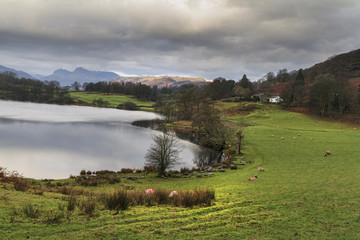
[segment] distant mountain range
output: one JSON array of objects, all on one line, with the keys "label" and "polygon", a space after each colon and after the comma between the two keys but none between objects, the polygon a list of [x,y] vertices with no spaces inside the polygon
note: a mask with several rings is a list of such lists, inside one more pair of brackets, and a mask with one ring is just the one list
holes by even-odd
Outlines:
[{"label": "distant mountain range", "polygon": [[5,72],[11,72],[16,74],[16,77],[21,78],[26,78],[35,79],[34,77],[27,73],[22,71],[20,71],[10,68],[3,66],[0,65],[0,73]]},{"label": "distant mountain range", "polygon": [[[63,69],[56,70],[52,75],[47,76],[35,75],[35,77],[25,72],[6,67],[0,65],[0,73],[2,72],[9,71],[15,73],[20,78],[38,79],[43,81],[47,80],[49,81],[54,80],[59,82],[61,86],[69,86],[76,81],[82,84],[86,82],[113,81],[111,82],[129,82],[146,84],[152,87],[156,85],[160,88],[165,87],[178,87],[187,84],[192,84],[200,86],[208,84],[203,78],[171,76],[148,76],[126,77],[122,77],[113,72],[97,71],[91,71],[81,67],[76,68],[73,72]],[[348,79],[352,79],[353,84],[355,85],[360,83],[360,49],[337,55],[325,61],[303,70],[304,75],[306,82],[310,83],[314,81],[315,77],[320,74],[330,73],[336,76]],[[285,84],[276,85],[280,87]],[[279,90],[273,92],[279,92]]]},{"label": "distant mountain range", "polygon": [[77,68],[72,72],[65,69],[58,69],[52,74],[48,76],[43,76],[37,74],[33,76],[24,72],[2,66],[0,64],[0,72],[9,71],[14,73],[20,78],[24,78],[37,79],[43,81],[58,81],[61,86],[70,86],[76,81],[81,84],[86,83],[103,81],[110,82],[125,82],[140,83],[151,86],[151,87],[156,85],[160,88],[165,87],[177,87],[181,86],[185,84],[192,84],[200,86],[206,84],[205,79],[201,78],[186,77],[172,76],[148,76],[126,77],[122,77],[117,74],[113,72],[99,71],[93,71],[80,67]]},{"label": "distant mountain range", "polygon": [[152,87],[156,85],[160,88],[167,87],[169,87],[174,88],[179,87],[185,84],[192,84],[197,85],[199,86],[204,85],[207,83],[205,79],[201,78],[188,77],[170,76],[139,76],[135,77],[125,77],[114,80],[111,82],[126,82],[139,83],[147,85]]},{"label": "distant mountain range", "polygon": [[54,80],[59,82],[61,86],[69,86],[76,81],[81,84],[88,82],[110,81],[111,80],[121,78],[119,75],[113,72],[97,71],[91,71],[81,67],[77,67],[73,72],[63,69],[59,69],[57,70],[51,75],[40,78],[40,80],[46,80],[50,81]]}]

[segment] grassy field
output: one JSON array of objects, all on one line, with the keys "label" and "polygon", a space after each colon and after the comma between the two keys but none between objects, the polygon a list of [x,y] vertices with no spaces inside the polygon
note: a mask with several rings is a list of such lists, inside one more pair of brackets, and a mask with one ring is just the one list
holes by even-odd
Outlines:
[{"label": "grassy field", "polygon": [[89,104],[91,104],[94,99],[98,99],[100,98],[108,102],[110,107],[116,107],[120,104],[122,104],[126,102],[132,102],[136,104],[139,108],[140,110],[149,111],[153,111],[153,108],[154,102],[140,100],[134,97],[125,95],[105,94],[95,93],[81,92],[77,92],[73,91],[69,93],[71,97],[75,98],[75,100],[80,100]]},{"label": "grassy field", "polygon": [[[276,106],[267,106],[257,105],[251,113],[246,115],[238,112],[239,106],[234,104],[219,103],[217,107],[225,109],[224,118],[228,125],[232,127],[234,135],[241,126],[249,126],[243,129],[244,140],[243,157],[253,162],[234,170],[226,169],[226,172],[217,172],[211,177],[171,178],[163,179],[151,174],[140,174],[145,178],[134,181],[122,177],[120,183],[112,185],[107,184],[95,187],[82,187],[86,192],[83,198],[121,188],[140,190],[165,188],[173,190],[189,190],[201,187],[208,187],[215,190],[216,200],[209,206],[187,208],[168,205],[147,207],[143,206],[135,206],[117,215],[105,209],[101,203],[97,204],[94,216],[89,216],[76,208],[74,213],[62,218],[57,222],[53,221],[52,213],[61,212],[68,196],[56,192],[62,184],[73,185],[74,181],[70,179],[47,182],[35,181],[35,185],[42,185],[45,190],[42,194],[35,194],[33,190],[23,191],[15,191],[12,185],[6,184],[0,188],[0,239],[184,239],[360,239],[360,150],[359,146],[360,132],[357,126],[353,126],[311,118],[301,114],[283,111]],[[24,211],[26,203],[31,203],[39,210],[36,218],[28,217]],[[259,178],[253,182],[247,179],[255,175]],[[332,151],[328,157],[323,156],[326,150]],[[266,171],[258,172],[258,167],[263,167]]]}]

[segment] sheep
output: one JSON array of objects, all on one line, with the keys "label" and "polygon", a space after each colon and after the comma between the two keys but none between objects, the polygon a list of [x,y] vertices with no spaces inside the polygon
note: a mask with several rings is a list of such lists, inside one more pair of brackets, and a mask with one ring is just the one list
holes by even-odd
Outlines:
[{"label": "sheep", "polygon": [[257,179],[257,176],[253,176],[255,177],[252,177],[247,180],[252,181],[253,181]]},{"label": "sheep", "polygon": [[331,154],[332,153],[328,150],[327,149],[324,155],[326,158],[326,156]]},{"label": "sheep", "polygon": [[155,192],[154,189],[148,189],[144,192],[147,194],[153,194]]},{"label": "sheep", "polygon": [[179,194],[178,193],[175,189],[175,191],[172,191],[169,195],[169,197],[172,197]]}]

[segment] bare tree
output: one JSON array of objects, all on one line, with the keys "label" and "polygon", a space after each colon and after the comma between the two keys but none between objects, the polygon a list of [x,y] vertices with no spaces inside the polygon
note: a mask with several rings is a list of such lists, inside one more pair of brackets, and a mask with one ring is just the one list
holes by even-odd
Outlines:
[{"label": "bare tree", "polygon": [[179,155],[182,150],[182,146],[178,142],[177,138],[171,135],[169,135],[164,132],[162,134],[158,134],[153,136],[153,140],[154,142],[148,150],[145,159],[146,159],[145,164],[147,166],[152,166],[157,168],[159,176],[164,175],[166,170],[177,165],[180,159]]}]

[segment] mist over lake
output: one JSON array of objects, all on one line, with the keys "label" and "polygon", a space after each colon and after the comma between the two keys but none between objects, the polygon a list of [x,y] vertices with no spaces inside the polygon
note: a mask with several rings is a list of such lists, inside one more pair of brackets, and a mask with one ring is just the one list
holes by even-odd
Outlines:
[{"label": "mist over lake", "polygon": [[[137,120],[148,120],[161,117],[155,113],[86,107],[53,105],[7,101],[0,101],[0,166],[5,167],[11,171],[16,170],[25,177],[38,178],[50,178],[54,179],[67,178],[71,174],[78,174],[83,169],[94,171],[99,170],[109,170],[118,171],[122,168],[143,168],[144,164],[146,151],[152,143],[152,134],[157,133],[149,129],[132,126],[130,123]],[[179,140],[185,146],[181,154],[181,164],[177,167],[192,167],[194,156],[199,152],[199,147],[189,142]]]}]

